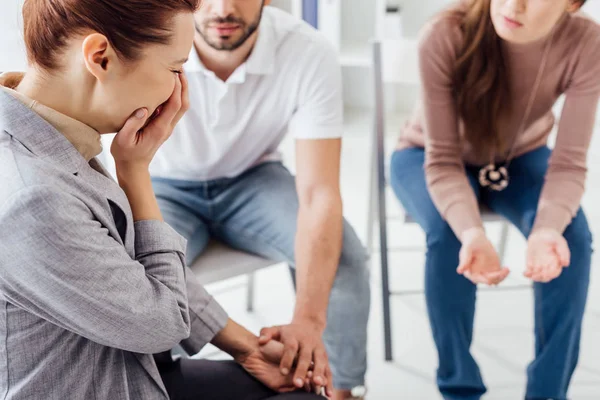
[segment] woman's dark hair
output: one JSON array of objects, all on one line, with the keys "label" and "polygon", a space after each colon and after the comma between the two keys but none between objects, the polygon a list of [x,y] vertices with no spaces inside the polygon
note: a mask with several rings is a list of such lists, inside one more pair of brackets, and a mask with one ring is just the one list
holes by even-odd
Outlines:
[{"label": "woman's dark hair", "polygon": [[126,60],[137,60],[143,46],[149,44],[168,44],[172,34],[171,19],[179,12],[196,12],[202,0],[25,0],[23,7],[24,35],[29,63],[47,70],[53,70],[60,67],[59,61],[62,51],[71,37],[89,32],[101,33],[107,38],[119,56]]},{"label": "woman's dark hair", "polygon": [[[466,0],[461,6],[448,11],[446,16],[457,21],[463,34],[464,43],[458,54],[454,68],[453,85],[458,114],[464,123],[466,140],[479,152],[506,151],[507,144],[503,136],[498,131],[498,125],[501,118],[510,112],[509,89],[509,83],[510,78],[501,47],[501,39],[497,34],[493,25],[490,13],[491,0]],[[570,0],[581,5],[587,0]]]}]

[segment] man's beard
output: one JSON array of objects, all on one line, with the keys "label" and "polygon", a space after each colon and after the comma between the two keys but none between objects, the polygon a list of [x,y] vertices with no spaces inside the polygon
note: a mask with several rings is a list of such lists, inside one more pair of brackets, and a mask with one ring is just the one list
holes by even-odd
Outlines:
[{"label": "man's beard", "polygon": [[[260,24],[264,2],[263,3],[257,16],[251,24],[248,24],[244,21],[233,16],[229,16],[224,18],[215,18],[203,23],[203,30],[196,26],[196,29],[206,43],[214,49],[222,51],[234,51],[243,45],[257,30]],[[224,41],[212,41],[204,32],[208,31],[210,24],[233,24],[238,25],[243,32],[239,39],[231,43],[227,42],[228,36],[221,36],[220,39]]]}]

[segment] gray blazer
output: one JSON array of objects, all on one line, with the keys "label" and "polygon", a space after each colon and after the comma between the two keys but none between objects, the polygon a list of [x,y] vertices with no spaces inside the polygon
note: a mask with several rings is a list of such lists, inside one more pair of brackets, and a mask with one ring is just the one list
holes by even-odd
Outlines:
[{"label": "gray blazer", "polygon": [[223,310],[184,267],[185,240],[166,224],[158,221],[133,221],[129,203],[124,193],[95,159],[88,164],[65,137],[34,112],[7,93],[0,91],[0,399],[91,400],[139,400],[168,398],[152,354],[168,350],[181,341],[187,350],[197,352],[226,325],[227,316]]}]

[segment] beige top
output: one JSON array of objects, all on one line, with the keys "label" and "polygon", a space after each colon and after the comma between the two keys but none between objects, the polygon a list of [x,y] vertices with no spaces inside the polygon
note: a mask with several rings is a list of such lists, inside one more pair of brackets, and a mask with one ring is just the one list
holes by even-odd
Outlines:
[{"label": "beige top", "polygon": [[0,74],[0,88],[12,95],[39,115],[57,130],[58,132],[62,133],[88,162],[98,155],[102,152],[102,146],[100,136],[98,132],[89,126],[83,123],[54,110],[14,90],[19,85],[25,74],[13,72],[15,73],[8,73]]},{"label": "beige top", "polygon": [[[563,232],[578,210],[584,190],[587,169],[586,164],[587,153],[593,130],[600,91],[600,25],[580,14],[566,15],[556,27],[544,74],[524,130],[516,139],[513,158],[546,144],[555,121],[551,108],[561,94],[567,95],[559,125],[556,145],[551,157],[544,187],[539,202],[534,229],[549,228]],[[457,25],[448,18],[439,18],[427,26],[422,35],[419,47],[420,71],[422,84],[422,99],[413,116],[403,129],[398,148],[422,147],[426,149],[425,173],[430,193],[437,208],[458,236],[468,228],[483,226],[477,202],[464,170],[464,164],[483,165],[489,163],[489,155],[475,153],[464,139],[463,127],[455,110],[451,80],[452,66],[461,47],[462,35]],[[548,37],[532,43],[518,45],[504,42],[506,59],[511,79],[510,88],[514,111],[506,120],[500,121],[500,131],[507,135],[517,135],[534,85]]]}]

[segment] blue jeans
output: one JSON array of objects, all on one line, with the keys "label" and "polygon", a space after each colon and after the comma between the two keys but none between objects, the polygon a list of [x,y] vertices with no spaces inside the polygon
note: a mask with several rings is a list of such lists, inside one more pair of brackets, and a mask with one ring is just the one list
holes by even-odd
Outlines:
[{"label": "blue jeans", "polygon": [[[439,358],[437,382],[440,391],[446,400],[465,399],[479,399],[486,391],[479,369],[470,352],[475,310],[476,286],[456,272],[460,242],[434,206],[427,188],[424,171],[424,149],[412,148],[395,152],[391,165],[391,184],[406,211],[418,222],[425,232],[427,245],[425,283],[426,300],[431,327]],[[546,284],[534,283],[535,315],[535,359],[527,369],[528,379],[526,399],[566,399],[570,380],[578,360],[581,330],[588,289],[592,248],[592,238],[585,215],[580,209],[564,233],[571,252],[571,265],[556,279]],[[543,147],[514,159],[509,166],[510,185],[503,191],[497,192],[480,187],[477,180],[477,168],[466,166],[467,175],[477,197],[492,210],[508,219],[526,237],[531,231],[551,152],[548,148]]]},{"label": "blue jeans", "polygon": [[[294,178],[280,162],[269,162],[256,167],[237,177],[201,182],[193,182],[155,178],[153,184],[160,207],[166,222],[188,239],[187,260],[189,264],[202,253],[211,237],[238,249],[258,254],[278,262],[286,262],[294,268],[295,239],[299,206]],[[367,363],[366,348],[370,297],[369,274],[367,267],[368,255],[351,226],[345,221],[343,235],[343,248],[329,303],[327,326],[324,337],[334,378],[334,384],[337,389],[350,389],[364,384]]]}]

